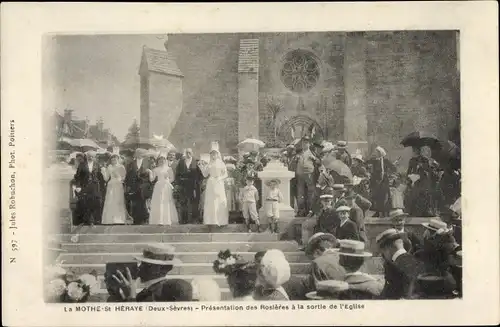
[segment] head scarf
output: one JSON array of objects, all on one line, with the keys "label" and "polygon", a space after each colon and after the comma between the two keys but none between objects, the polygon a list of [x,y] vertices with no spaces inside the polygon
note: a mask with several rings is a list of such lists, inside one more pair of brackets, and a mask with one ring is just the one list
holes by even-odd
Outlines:
[{"label": "head scarf", "polygon": [[214,166],[218,169],[226,169],[226,165],[222,159],[221,153],[220,152],[218,148],[218,143],[214,142],[212,144],[212,148],[210,151],[210,155],[214,152],[216,153],[216,157],[214,161],[211,156],[210,159],[210,165],[216,165]]}]

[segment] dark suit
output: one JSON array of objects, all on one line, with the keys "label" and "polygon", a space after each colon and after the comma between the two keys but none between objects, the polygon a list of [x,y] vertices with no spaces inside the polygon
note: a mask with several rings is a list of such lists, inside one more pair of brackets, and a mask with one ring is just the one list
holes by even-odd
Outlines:
[{"label": "dark suit", "polygon": [[360,240],[359,232],[356,223],[355,223],[349,219],[344,223],[344,224],[338,227],[337,227],[335,235],[337,239],[341,240],[343,239]]},{"label": "dark suit", "polygon": [[147,287],[137,294],[135,299],[124,300],[115,295],[109,297],[107,302],[169,302],[192,301],[192,288],[189,282],[178,279],[165,279]]},{"label": "dark suit", "polygon": [[77,171],[74,176],[74,180],[75,186],[81,188],[80,192],[77,194],[78,198],[76,211],[80,213],[80,223],[89,224],[99,224],[101,221],[103,198],[104,180],[101,171],[101,167],[95,160],[91,171],[89,170],[89,166],[87,162],[82,162],[77,169]]},{"label": "dark suit", "polygon": [[381,297],[385,299],[392,299],[411,298],[415,292],[415,286],[418,275],[424,272],[424,265],[416,259],[412,254],[404,253],[397,258],[395,262],[384,262],[384,270],[385,284],[382,292]]},{"label": "dark suit", "polygon": [[407,252],[411,254],[413,254],[418,251],[422,249],[422,241],[419,236],[414,233],[410,231],[405,230],[404,233],[401,238],[403,241],[404,247]]},{"label": "dark suit", "polygon": [[178,201],[179,209],[179,222],[182,224],[202,222],[199,219],[199,211],[198,209],[200,197],[200,188],[203,177],[196,160],[193,157],[190,164],[188,167],[185,159],[181,159],[176,166],[175,177],[175,181],[176,187],[178,187],[180,192]]},{"label": "dark suit", "polygon": [[[390,201],[389,176],[396,172],[396,168],[388,159],[384,158],[383,160],[377,159],[372,159],[367,163],[371,166],[370,177],[370,186],[373,206],[373,210],[379,212],[384,213],[389,211],[391,206]],[[383,169],[382,166],[382,161],[383,163]]]},{"label": "dark suit", "polygon": [[354,203],[351,209],[350,214],[350,219],[354,222],[355,222],[359,232],[360,241],[364,242],[365,244],[368,242],[368,238],[366,232],[364,219],[365,219],[363,210],[356,204]]},{"label": "dark suit", "polygon": [[137,167],[137,162],[134,158],[127,166],[126,171],[126,176],[124,182],[126,189],[126,195],[127,201],[130,201],[130,214],[133,218],[134,224],[138,225],[147,223],[149,217],[149,213],[146,204],[146,200],[151,198],[153,189],[152,184],[149,179],[149,175],[147,169],[149,168],[147,159],[145,157],[142,162],[141,167]]},{"label": "dark suit", "polygon": [[316,233],[320,232],[334,234],[336,229],[339,224],[339,219],[336,213],[334,208],[321,209],[318,215],[317,222],[314,232]]}]

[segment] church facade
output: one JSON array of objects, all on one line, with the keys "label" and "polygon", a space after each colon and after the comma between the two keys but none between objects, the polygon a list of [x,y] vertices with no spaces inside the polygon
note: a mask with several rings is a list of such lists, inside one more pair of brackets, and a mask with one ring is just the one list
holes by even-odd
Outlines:
[{"label": "church facade", "polygon": [[139,72],[141,79],[141,115],[140,124],[142,136],[162,135],[180,148],[191,147],[198,152],[206,152],[211,141],[218,140],[223,153],[235,151],[238,142],[250,136],[263,140],[271,147],[279,147],[313,130],[327,140],[347,140],[352,151],[360,147],[366,154],[374,145],[380,145],[396,155],[402,150],[399,142],[405,135],[416,130],[426,130],[443,139],[451,139],[458,143],[460,107],[458,50],[458,31],[403,31],[399,32],[340,32],[201,34],[170,34],[165,49],[151,49],[144,46]]}]

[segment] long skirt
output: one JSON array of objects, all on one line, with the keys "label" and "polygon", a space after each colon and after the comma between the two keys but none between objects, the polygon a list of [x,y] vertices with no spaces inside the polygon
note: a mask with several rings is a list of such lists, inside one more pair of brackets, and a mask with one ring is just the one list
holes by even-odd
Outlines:
[{"label": "long skirt", "polygon": [[122,182],[118,180],[110,180],[107,185],[102,218],[102,224],[125,224],[126,220],[128,216],[126,209],[125,202],[124,190]]},{"label": "long skirt", "polygon": [[207,182],[204,196],[204,200],[203,221],[205,225],[212,225],[223,226],[228,224],[228,219],[229,214],[225,188],[223,180],[217,180],[214,178],[208,178]]},{"label": "long skirt", "polygon": [[149,223],[151,225],[167,225],[178,224],[178,215],[174,200],[173,193],[173,189],[171,184],[165,181],[160,181],[155,184],[153,191],[153,195],[151,201],[151,209]]}]

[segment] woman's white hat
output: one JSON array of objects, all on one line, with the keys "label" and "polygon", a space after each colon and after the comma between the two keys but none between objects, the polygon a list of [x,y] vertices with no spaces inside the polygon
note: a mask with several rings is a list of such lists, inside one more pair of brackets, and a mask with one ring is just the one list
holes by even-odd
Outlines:
[{"label": "woman's white hat", "polygon": [[422,224],[424,227],[433,231],[436,231],[442,229],[446,230],[448,227],[446,223],[440,220],[436,219],[429,219],[431,220],[427,223],[422,223]]},{"label": "woman's white hat", "polygon": [[269,286],[276,288],[280,287],[282,285],[290,279],[291,273],[290,266],[285,256],[282,251],[274,249],[266,251],[266,252],[262,258],[260,264],[260,272],[263,278]]}]

